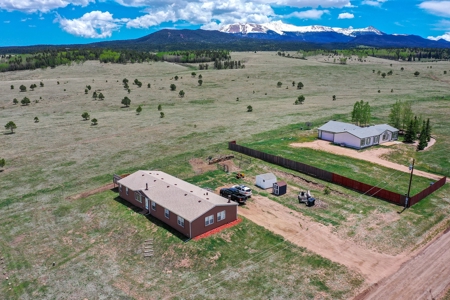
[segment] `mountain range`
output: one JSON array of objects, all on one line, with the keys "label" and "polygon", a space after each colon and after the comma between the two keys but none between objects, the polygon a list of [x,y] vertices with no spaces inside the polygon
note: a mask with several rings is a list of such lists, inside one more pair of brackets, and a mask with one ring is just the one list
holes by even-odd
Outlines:
[{"label": "mountain range", "polygon": [[450,48],[450,43],[442,39],[437,41],[422,38],[422,37],[415,35],[387,34],[371,26],[357,29],[351,27],[347,28],[330,27],[318,25],[306,26],[296,26],[284,23],[279,20],[274,22],[261,24],[249,23],[238,23],[222,26],[218,31],[245,38],[268,40],[275,40],[281,42],[305,42],[323,44],[336,43],[351,46],[394,47],[415,47],[438,48]]},{"label": "mountain range", "polygon": [[273,51],[284,50],[289,51],[321,49],[342,49],[363,46],[385,48],[401,48],[405,47],[414,48],[450,48],[450,42],[441,39],[437,41],[426,39],[416,35],[387,34],[371,26],[359,29],[330,27],[317,25],[309,26],[295,26],[278,21],[264,24],[244,23],[237,23],[224,26],[217,30],[164,29],[137,39],[109,41],[74,45],[42,45],[19,47],[0,47],[0,54],[11,53],[24,53],[65,47],[74,48],[98,48],[125,49],[147,51],[164,51],[206,49],[226,49],[234,51]]}]

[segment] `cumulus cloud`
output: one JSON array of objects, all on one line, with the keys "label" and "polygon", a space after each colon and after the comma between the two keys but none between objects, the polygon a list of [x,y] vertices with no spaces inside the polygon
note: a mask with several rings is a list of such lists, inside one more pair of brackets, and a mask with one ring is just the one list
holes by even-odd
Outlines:
[{"label": "cumulus cloud", "polygon": [[425,10],[429,13],[440,16],[450,17],[450,1],[426,1],[419,4],[419,7]]},{"label": "cumulus cloud", "polygon": [[128,19],[114,19],[112,14],[108,12],[93,11],[83,15],[81,18],[75,19],[66,19],[59,16],[54,22],[58,22],[63,30],[73,35],[88,38],[104,38],[111,37],[112,32],[118,30],[124,22],[128,21]]},{"label": "cumulus cloud", "polygon": [[0,9],[11,11],[36,12],[38,11],[43,12],[47,12],[59,8],[65,7],[70,4],[78,6],[87,6],[91,2],[95,2],[95,0],[74,0],[70,1],[64,0],[0,0]]},{"label": "cumulus cloud", "polygon": [[280,0],[276,1],[272,0],[259,0],[258,3],[263,3],[280,6],[281,5],[285,5],[293,7],[302,8],[309,7],[314,8],[318,8],[319,6],[323,8],[341,8],[352,5],[349,0]]},{"label": "cumulus cloud", "polygon": [[338,19],[352,19],[354,18],[354,14],[350,13],[342,13],[338,15]]},{"label": "cumulus cloud", "polygon": [[199,3],[194,2],[179,4],[175,3],[158,10],[148,10],[146,15],[130,20],[127,24],[127,28],[147,28],[158,25],[164,22],[176,22],[182,20],[194,24],[203,24],[202,28],[205,29],[219,28],[223,24],[228,24],[238,22],[248,22],[263,23],[271,21],[271,16],[275,15],[270,5],[250,2],[245,2],[245,0],[230,0],[232,1],[220,3],[212,1],[206,1]]},{"label": "cumulus cloud", "polygon": [[384,2],[387,2],[387,0],[366,0],[362,1],[362,4],[365,5],[380,7]]},{"label": "cumulus cloud", "polygon": [[10,20],[6,20],[4,21],[2,22],[6,24],[10,23]]},{"label": "cumulus cloud", "polygon": [[290,14],[285,16],[285,18],[296,17],[294,18],[305,19],[319,19],[321,18],[323,14],[329,14],[329,11],[327,10],[320,10],[312,9],[310,10],[298,12],[294,12]]},{"label": "cumulus cloud", "polygon": [[427,38],[431,40],[435,40],[436,41],[440,39],[443,39],[450,42],[450,32],[448,32],[443,35],[434,37],[432,36],[428,36]]}]

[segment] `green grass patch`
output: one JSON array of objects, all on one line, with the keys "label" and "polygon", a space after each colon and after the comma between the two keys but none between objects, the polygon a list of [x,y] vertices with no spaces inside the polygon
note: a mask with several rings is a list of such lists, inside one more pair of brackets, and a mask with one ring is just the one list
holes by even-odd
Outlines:
[{"label": "green grass patch", "polygon": [[194,104],[198,104],[202,105],[207,104],[211,104],[215,102],[215,100],[211,99],[202,99],[198,100],[193,100],[189,101],[189,103]]}]

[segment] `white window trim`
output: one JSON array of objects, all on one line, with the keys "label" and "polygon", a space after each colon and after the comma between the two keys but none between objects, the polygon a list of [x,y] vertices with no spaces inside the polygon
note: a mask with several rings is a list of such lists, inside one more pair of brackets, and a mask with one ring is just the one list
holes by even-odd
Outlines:
[{"label": "white window trim", "polygon": [[167,219],[171,218],[170,217],[170,211],[169,210],[165,208],[164,214]]},{"label": "white window trim", "polygon": [[178,225],[184,228],[184,218],[183,218],[179,216],[177,216],[177,221]]},{"label": "white window trim", "polygon": [[369,136],[366,140],[366,145],[369,145],[371,140],[371,139]]},{"label": "white window trim", "polygon": [[224,211],[218,212],[217,215],[217,222],[219,222],[224,220],[226,216],[226,214],[225,209]]},{"label": "white window trim", "polygon": [[137,190],[135,193],[135,200],[138,202],[142,203],[142,198],[139,192]]},{"label": "white window trim", "polygon": [[360,144],[361,148],[363,146],[365,146],[365,139],[364,138],[360,140]]},{"label": "white window trim", "polygon": [[128,195],[128,187],[126,187],[126,195]]},{"label": "white window trim", "polygon": [[122,186],[123,185],[119,184],[119,192],[123,191],[122,190]]},{"label": "white window trim", "polygon": [[151,206],[152,210],[156,211],[156,203],[153,201],[151,201]]},{"label": "white window trim", "polygon": [[208,226],[213,224],[214,222],[214,215],[210,215],[210,216],[205,217],[205,226]]}]

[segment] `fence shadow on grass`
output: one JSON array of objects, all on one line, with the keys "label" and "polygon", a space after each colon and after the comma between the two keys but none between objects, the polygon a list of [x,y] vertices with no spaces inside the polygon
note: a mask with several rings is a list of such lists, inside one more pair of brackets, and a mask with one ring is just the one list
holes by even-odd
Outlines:
[{"label": "fence shadow on grass", "polygon": [[[142,209],[133,205],[119,196],[115,196],[114,200],[130,209],[134,212],[142,215],[155,225],[169,232],[181,241],[187,241],[189,238],[185,236],[170,226],[149,214],[145,215],[146,214],[142,214]],[[110,190],[118,193],[118,188],[114,188]]]}]

